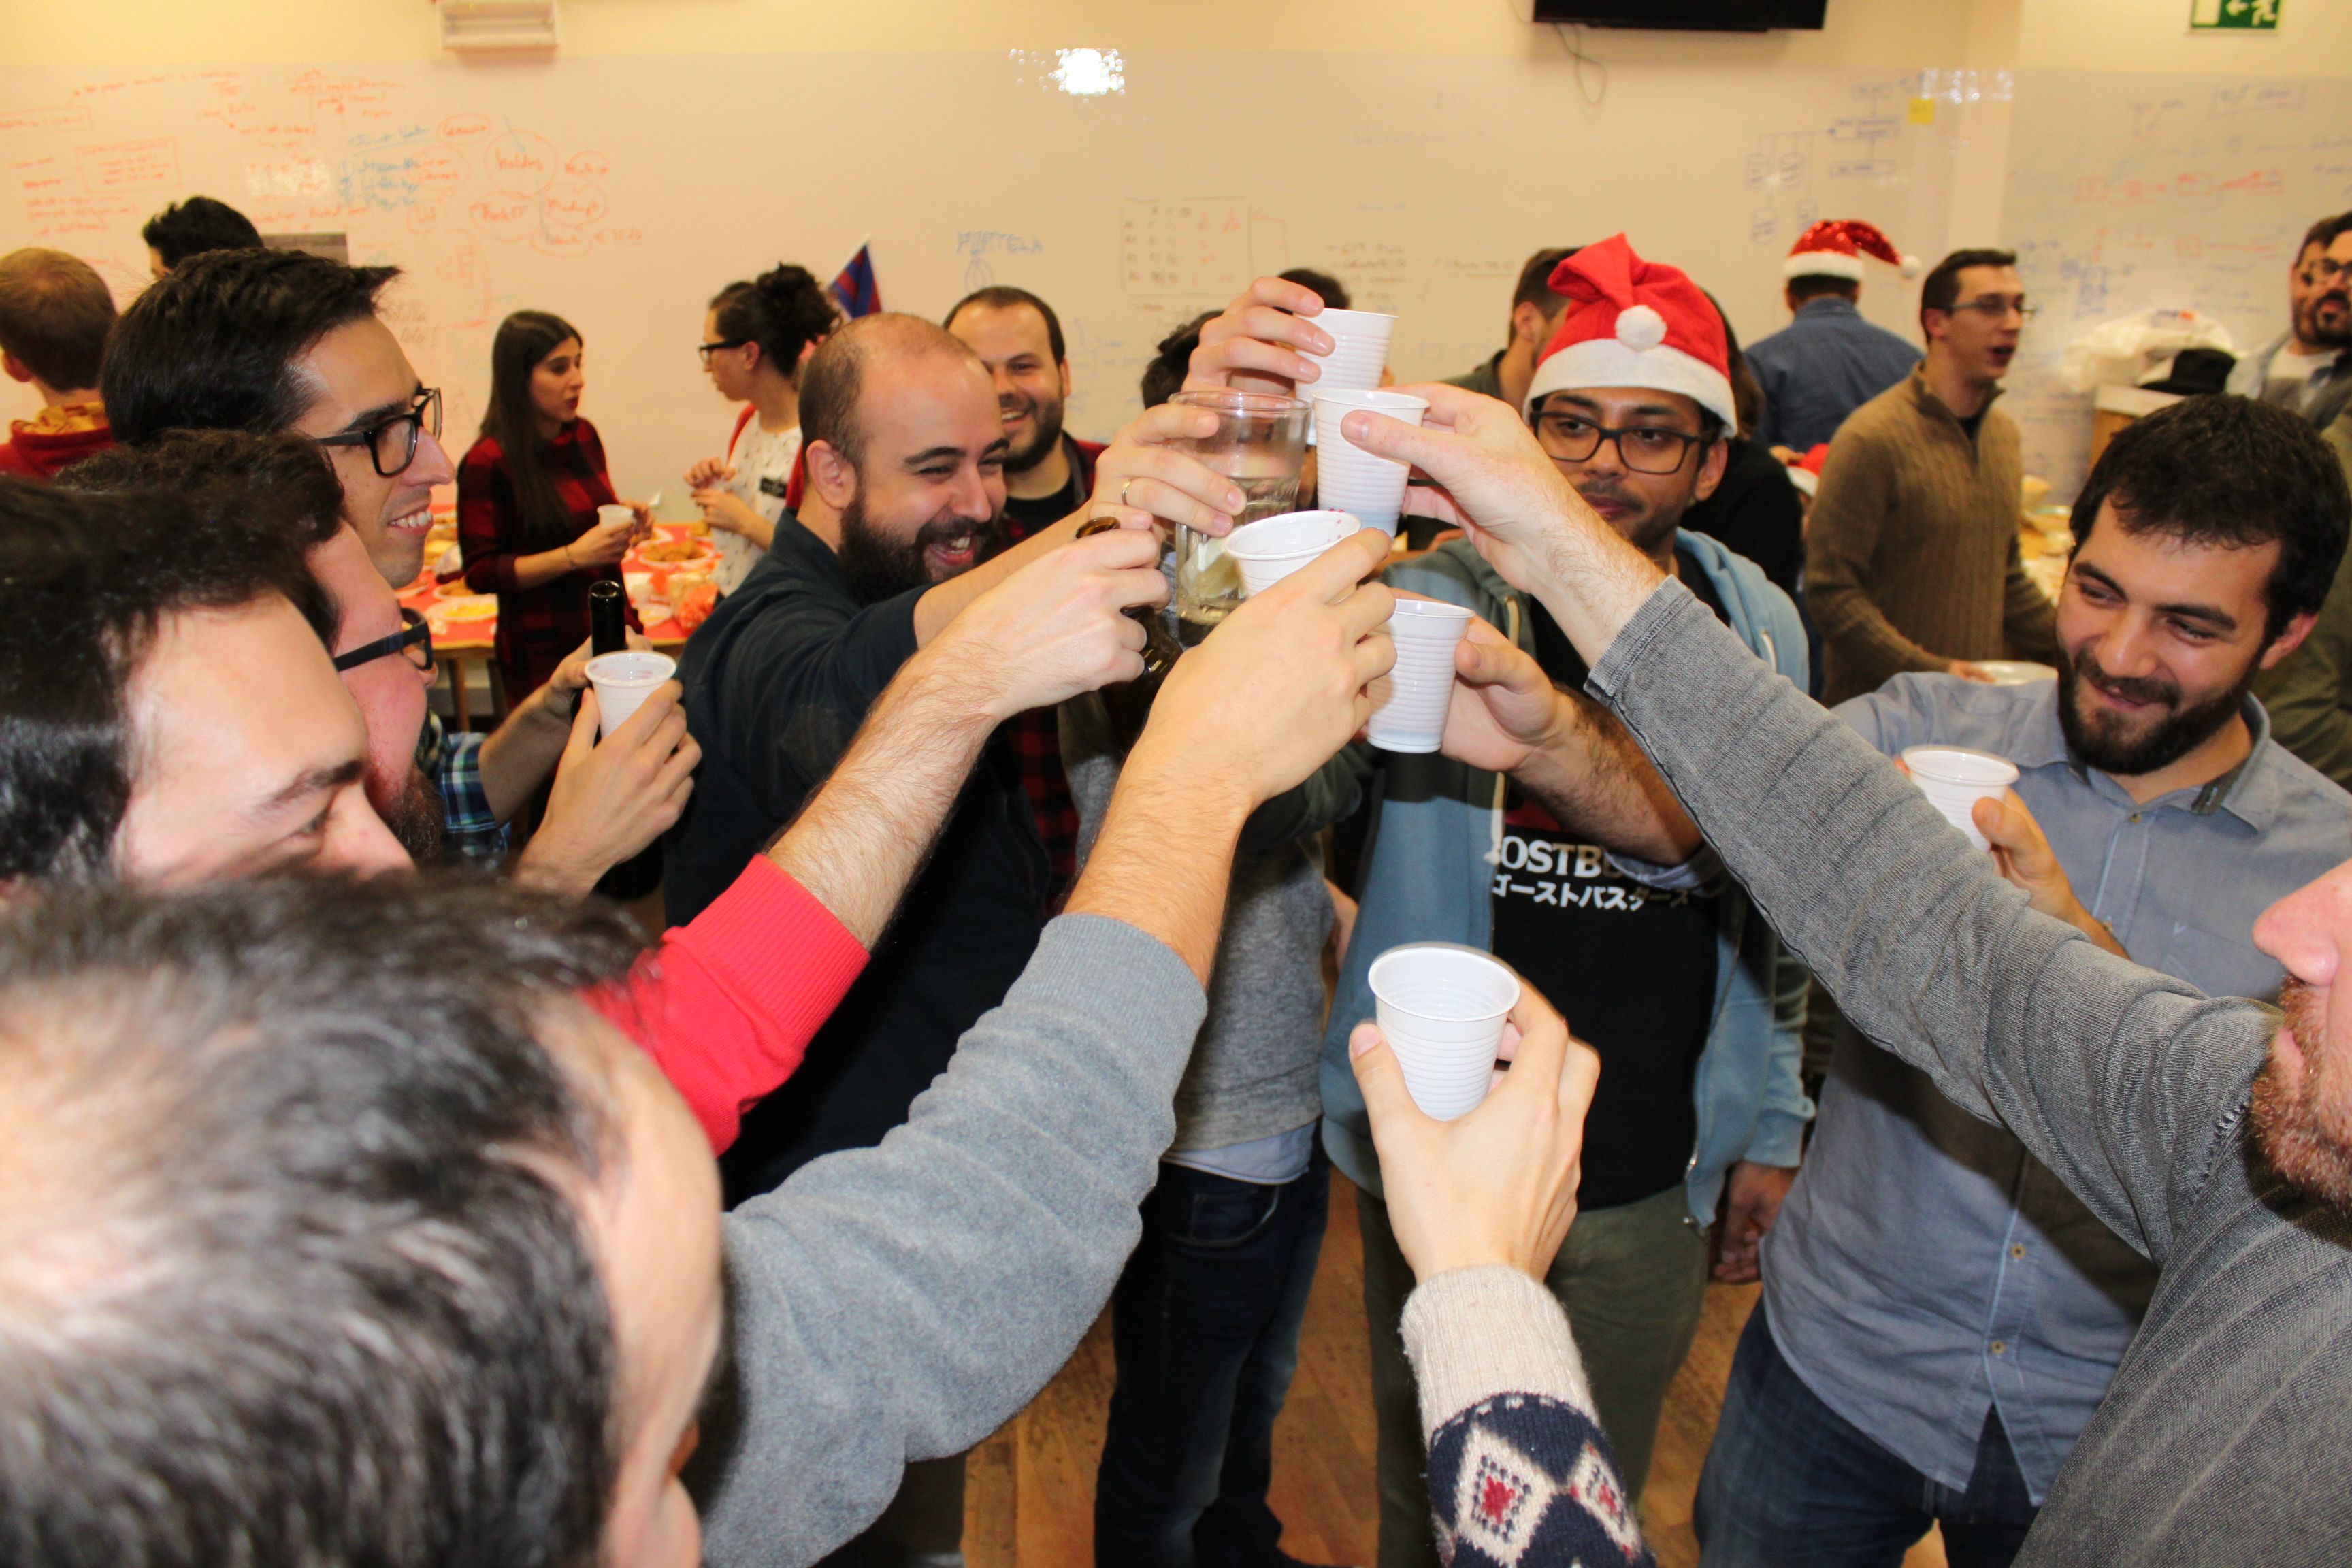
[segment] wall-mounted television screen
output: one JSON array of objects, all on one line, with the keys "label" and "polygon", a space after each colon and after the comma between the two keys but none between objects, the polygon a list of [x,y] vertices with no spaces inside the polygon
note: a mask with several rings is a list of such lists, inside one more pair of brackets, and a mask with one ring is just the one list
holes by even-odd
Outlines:
[{"label": "wall-mounted television screen", "polygon": [[1673,30],[1764,31],[1777,28],[1822,29],[1827,0],[1534,0],[1533,20],[1541,21],[1618,27]]}]

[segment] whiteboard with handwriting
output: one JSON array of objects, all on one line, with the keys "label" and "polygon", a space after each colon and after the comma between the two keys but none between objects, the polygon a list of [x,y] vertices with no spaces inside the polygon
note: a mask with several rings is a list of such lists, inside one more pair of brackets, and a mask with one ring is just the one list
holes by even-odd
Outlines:
[{"label": "whiteboard with handwriting", "polygon": [[[1393,366],[1406,379],[1465,371],[1500,346],[1512,280],[1529,250],[1630,229],[1641,249],[1692,268],[1752,336],[1780,325],[1778,260],[1812,216],[1865,216],[1931,257],[1943,246],[1954,129],[1979,86],[1970,78],[1617,65],[1597,108],[1580,96],[1570,67],[1547,61],[1182,54],[1129,56],[1114,92],[1074,98],[1037,57],[910,53],[205,68],[104,74],[0,68],[0,249],[33,242],[72,250],[99,263],[125,301],[146,279],[138,225],[171,198],[198,191],[231,201],[269,231],[346,231],[352,260],[398,263],[395,323],[425,378],[444,386],[460,445],[479,420],[492,330],[509,310],[552,309],[582,327],[587,345],[588,399],[626,494],[667,488],[667,513],[682,511],[681,469],[719,447],[730,423],[692,354],[710,293],[782,258],[827,276],[869,235],[886,304],[936,316],[970,289],[999,281],[1034,289],[1064,314],[1076,380],[1071,427],[1104,438],[1134,413],[1139,369],[1168,327],[1230,297],[1253,273],[1307,264],[1338,272],[1367,307],[1398,312]],[[1890,324],[1907,320],[1909,287],[1888,276],[1864,304]],[[1945,110],[1924,124],[1909,105],[1925,93]]]},{"label": "whiteboard with handwriting", "polygon": [[2062,497],[2079,487],[2088,449],[2090,395],[2066,392],[2054,374],[2065,343],[2099,322],[2152,307],[2191,307],[2224,321],[2242,353],[2251,353],[2286,328],[2286,272],[2304,231],[2319,216],[2352,208],[2352,81],[2028,73],[2020,83],[2003,222],[2007,243],[2018,250],[2028,294],[2041,304],[2011,374],[2010,409],[2023,427],[2027,469],[2051,479]]}]

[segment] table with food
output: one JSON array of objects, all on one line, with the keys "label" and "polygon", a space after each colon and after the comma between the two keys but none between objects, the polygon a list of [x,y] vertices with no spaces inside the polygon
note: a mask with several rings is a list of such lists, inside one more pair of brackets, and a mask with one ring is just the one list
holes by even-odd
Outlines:
[{"label": "table with food", "polygon": [[[622,563],[623,581],[646,636],[656,649],[674,654],[710,612],[719,595],[711,574],[719,559],[703,521],[656,521],[649,534],[625,554]],[[446,674],[457,728],[471,728],[471,700],[467,683],[472,660],[489,661],[496,636],[498,605],[495,595],[473,594],[465,584],[454,514],[436,514],[426,545],[425,571],[398,595],[404,606],[422,613],[431,626],[436,657]]]}]

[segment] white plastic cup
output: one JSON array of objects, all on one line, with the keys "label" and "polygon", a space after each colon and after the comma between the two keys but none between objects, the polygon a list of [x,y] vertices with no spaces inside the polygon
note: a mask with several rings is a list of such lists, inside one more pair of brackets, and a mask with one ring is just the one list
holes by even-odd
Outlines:
[{"label": "white plastic cup", "polygon": [[1978,850],[1990,850],[1990,843],[1972,823],[1972,806],[1979,799],[1998,797],[2018,779],[2020,770],[2009,760],[1983,751],[1950,746],[1917,745],[1906,748],[1900,755],[1914,783],[1948,822],[1962,831]]},{"label": "white plastic cup", "polygon": [[1427,400],[1400,393],[1377,389],[1328,393],[1318,387],[1310,390],[1318,435],[1317,499],[1320,505],[1350,512],[1369,525],[1395,537],[1411,466],[1369,453],[1347,440],[1339,426],[1346,416],[1360,408],[1417,425],[1423,422],[1428,408]]},{"label": "white plastic cup", "polygon": [[604,654],[589,660],[585,670],[598,700],[600,737],[612,734],[637,710],[655,689],[673,678],[677,663],[671,657],[659,653],[632,650]]},{"label": "white plastic cup", "polygon": [[1226,552],[1234,559],[1243,579],[1245,596],[1265,590],[1297,571],[1363,526],[1359,519],[1342,510],[1322,510],[1286,513],[1255,521],[1234,530],[1224,541]]},{"label": "white plastic cup", "polygon": [[[1367,390],[1376,388],[1387,363],[1389,346],[1395,319],[1392,314],[1327,308],[1309,320],[1334,338],[1334,348],[1328,355],[1309,354],[1322,371],[1319,379],[1301,389],[1306,395],[1332,390]],[[1327,439],[1318,433],[1318,447]]]},{"label": "white plastic cup", "polygon": [[1475,1109],[1487,1093],[1505,1023],[1519,994],[1519,979],[1507,966],[1475,948],[1443,942],[1423,942],[1390,948],[1371,963],[1368,981],[1376,999],[1376,1021],[1401,1066],[1409,1091],[1423,1113],[1439,1120],[1453,1120]]},{"label": "white plastic cup", "polygon": [[1426,754],[1439,750],[1454,682],[1454,648],[1465,634],[1473,613],[1464,607],[1429,600],[1399,597],[1387,627],[1398,652],[1393,670],[1373,681],[1369,689],[1374,707],[1366,729],[1367,737],[1377,748],[1396,753]]},{"label": "white plastic cup", "polygon": [[597,506],[596,512],[599,526],[609,526],[624,524],[634,525],[635,521],[635,512],[628,506],[615,503]]}]

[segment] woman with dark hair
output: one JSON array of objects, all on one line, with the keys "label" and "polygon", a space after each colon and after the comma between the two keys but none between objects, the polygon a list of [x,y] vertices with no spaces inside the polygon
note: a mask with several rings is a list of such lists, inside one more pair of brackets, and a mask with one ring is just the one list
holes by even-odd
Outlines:
[{"label": "woman with dark hair", "polygon": [[[479,437],[466,454],[457,470],[457,514],[466,582],[474,591],[499,596],[495,654],[510,707],[538,689],[589,634],[588,585],[598,580],[619,582],[621,556],[649,524],[649,508],[616,500],[595,427],[577,414],[584,384],[582,336],[567,321],[545,311],[514,312],[502,321],[493,341],[492,392]],[[600,523],[599,506],[629,505],[631,519]]]},{"label": "woman with dark hair", "polygon": [[788,482],[801,447],[798,399],[801,367],[836,323],[837,312],[817,280],[803,267],[781,264],[753,280],[731,283],[709,301],[699,351],[704,369],[721,395],[742,403],[725,458],[700,459],[686,475],[721,558],[713,578],[721,595],[736,588],[768,549],[785,502]]}]

